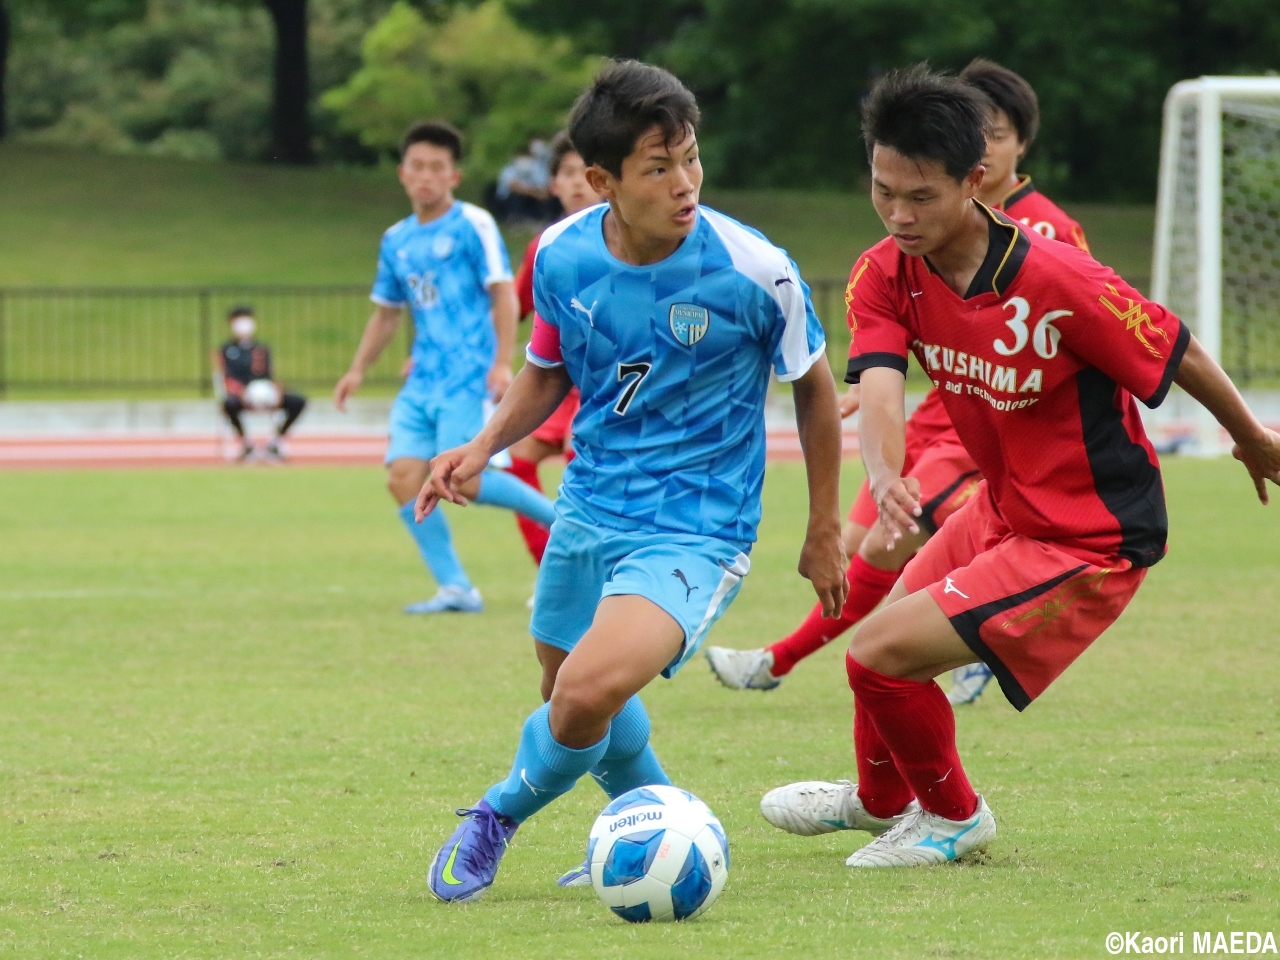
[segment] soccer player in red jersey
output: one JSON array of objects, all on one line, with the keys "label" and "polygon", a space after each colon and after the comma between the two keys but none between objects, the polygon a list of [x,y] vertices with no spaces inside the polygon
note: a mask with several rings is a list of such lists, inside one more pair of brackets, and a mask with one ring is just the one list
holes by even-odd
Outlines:
[{"label": "soccer player in red jersey", "polygon": [[[810,656],[870,613],[887,595],[914,551],[974,494],[982,477],[956,433],[936,389],[931,389],[906,423],[905,473],[920,481],[921,533],[903,548],[887,551],[882,530],[874,531],[878,510],[867,482],[863,483],[844,529],[845,552],[852,558],[847,574],[850,592],[839,617],[827,619],[816,606],[791,634],[763,649],[737,650],[710,645],[705,652],[714,675],[729,689],[773,689],[804,658]],[[1031,186],[1029,177],[1019,177],[1016,167],[1039,131],[1038,97],[1021,76],[988,60],[977,59],[960,76],[987,94],[993,106],[982,165],[986,169],[977,198],[996,209],[1004,203],[1008,213],[1044,236],[1069,242],[1088,251],[1083,230],[1074,220]],[[989,668],[980,663],[955,670],[949,700],[956,705],[974,702],[993,676]],[[841,415],[848,416],[857,410],[857,386],[842,398]],[[846,290],[846,305],[852,308],[856,295],[856,274]]]},{"label": "soccer player in red jersey", "polygon": [[976,58],[961,72],[960,77],[984,92],[994,105],[993,118],[987,134],[983,165],[986,170],[977,199],[993,209],[999,210],[1043,236],[1068,242],[1084,250],[1089,250],[1082,227],[1055,204],[1035,188],[1030,176],[1019,174],[1017,168],[1034,141],[1039,129],[1038,98],[1029,83],[1015,72],[984,58]]},{"label": "soccer player in red jersey", "polygon": [[[534,432],[510,448],[511,472],[537,490],[542,490],[538,472],[538,465],[549,457],[561,454],[572,460],[571,425],[579,407],[579,392],[575,386],[551,416]],[[566,217],[601,201],[586,179],[586,166],[564,130],[552,140],[549,168],[550,176],[549,190],[560,202]],[[529,242],[515,278],[515,288],[519,299],[521,319],[534,314],[533,293],[533,268],[541,232]],[[527,546],[535,561],[540,564],[548,541],[549,530],[517,512],[516,519]]]},{"label": "soccer player in red jersey", "polygon": [[1268,500],[1267,480],[1280,484],[1280,436],[1259,424],[1227,376],[1173,314],[1145,298],[1082,250],[1047,239],[978,202],[989,102],[964,81],[931,73],[924,65],[885,75],[863,103],[863,130],[871,161],[873,203],[890,236],[855,261],[848,380],[861,383],[861,451],[888,540],[899,549],[920,531],[919,482],[905,476],[904,377],[911,351],[934,380],[958,434],[985,477],[974,495],[907,565],[884,606],[856,629],[846,662],[855,701],[854,740],[859,783],[797,783],[772,791],[761,801],[764,816],[782,829],[807,835],[842,828],[866,830],[878,836],[848,859],[850,867],[942,864],[983,848],[996,833],[992,813],[970,784],[957,753],[953,710],[933,678],[962,665],[985,660],[1013,706],[1022,711],[1118,617],[1166,548],[1168,524],[1159,464],[1138,415],[1137,401],[1156,407],[1174,382],[1207,408],[1229,433],[1264,505]]}]

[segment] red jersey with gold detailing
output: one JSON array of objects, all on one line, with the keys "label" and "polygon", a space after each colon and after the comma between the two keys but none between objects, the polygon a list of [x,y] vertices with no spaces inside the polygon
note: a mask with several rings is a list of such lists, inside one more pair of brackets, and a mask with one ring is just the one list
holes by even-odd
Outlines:
[{"label": "red jersey with gold detailing", "polygon": [[1035,188],[1029,176],[1021,176],[1017,187],[994,207],[1044,237],[1070,243],[1088,253],[1089,247],[1082,227],[1053,202]]},{"label": "red jersey with gold detailing", "polygon": [[989,222],[989,252],[963,298],[952,291],[921,258],[904,255],[889,237],[858,258],[851,273],[849,382],[857,382],[863,370],[883,365],[906,373],[908,352],[913,352],[936,386],[963,444],[987,480],[1000,513],[1016,533],[1050,542],[1085,561],[1105,565],[1121,557],[1140,567],[1155,564],[1166,552],[1167,516],[1158,461],[1143,428],[1134,397],[1154,408],[1165,398],[1191,335],[1176,316],[1144,298],[1111,270],[1073,246],[1049,240],[980,205]]}]

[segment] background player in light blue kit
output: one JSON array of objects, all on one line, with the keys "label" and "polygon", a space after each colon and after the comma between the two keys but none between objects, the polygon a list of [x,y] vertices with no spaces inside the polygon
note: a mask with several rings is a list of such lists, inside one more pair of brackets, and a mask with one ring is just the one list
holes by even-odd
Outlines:
[{"label": "background player in light blue kit", "polygon": [[[829,616],[843,606],[845,584],[839,508],[840,418],[821,327],[793,262],[758,233],[697,203],[702,176],[695,133],[699,113],[692,94],[670,73],[634,61],[610,64],[575,105],[569,128],[594,190],[607,200],[546,229],[534,269],[535,325],[526,363],[492,420],[471,443],[439,455],[417,502],[418,516],[430,516],[439,499],[454,501],[496,452],[534,430],[576,384],[583,404],[573,424],[577,456],[567,468],[551,536],[538,579],[532,624],[547,703],[528,717],[509,777],[486,792],[434,858],[429,877],[430,891],[445,902],[476,899],[491,885],[507,843],[519,824],[590,772],[612,798],[638,786],[670,783],[648,743],[650,724],[637,692],[659,674],[669,677],[691,657],[740,589],[756,534],[765,461],[764,405],[771,369],[792,384],[808,476],[811,515],[798,569],[811,580]],[[560,878],[564,886],[584,877],[581,867]]]},{"label": "background player in light blue kit", "polygon": [[[485,395],[499,401],[509,386],[518,310],[506,248],[493,218],[481,208],[454,199],[452,192],[460,181],[461,136],[455,128],[444,122],[426,121],[413,125],[404,136],[399,176],[412,204],[413,213],[384,233],[371,298],[377,306],[367,324],[351,366],[335,387],[334,400],[340,410],[361,383],[365,372],[395,336],[403,310],[408,307],[415,325],[411,372],[391,411],[387,485],[439,588],[434,598],[405,608],[409,613],[480,612],[483,600],[466,575],[454,550],[447,522],[440,511],[415,524],[413,499],[427,477],[429,461],[437,452],[467,442],[482,428]],[[551,501],[511,475],[497,470],[476,471],[462,491],[469,500],[509,508],[549,527],[555,516]]]}]

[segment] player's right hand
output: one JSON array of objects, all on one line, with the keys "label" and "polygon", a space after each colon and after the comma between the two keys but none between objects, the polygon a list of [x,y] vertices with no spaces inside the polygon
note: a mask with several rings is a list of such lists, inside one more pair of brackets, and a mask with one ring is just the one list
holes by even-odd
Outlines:
[{"label": "player's right hand", "polygon": [[470,501],[459,492],[459,488],[468,481],[478,476],[488,465],[491,454],[473,441],[462,446],[443,452],[431,460],[429,477],[419,493],[415,505],[415,520],[420,523],[433,510],[439,501],[444,500],[464,507]]},{"label": "player's right hand", "polygon": [[907,533],[919,535],[920,529],[916,519],[924,514],[919,501],[920,487],[919,480],[913,476],[893,480],[882,490],[873,489],[874,498],[878,506],[880,522],[886,533],[886,550],[892,551]]},{"label": "player's right hand", "polygon": [[861,394],[861,384],[852,384],[844,394],[839,397],[839,411],[842,419],[847,418],[857,412],[860,408]]},{"label": "player's right hand", "polygon": [[345,412],[347,399],[354,394],[361,384],[363,378],[361,373],[352,370],[345,373],[335,386],[333,394],[335,405],[340,411]]},{"label": "player's right hand", "polygon": [[1269,492],[1266,485],[1267,480],[1280,486],[1280,434],[1265,428],[1260,441],[1247,444],[1236,444],[1232,451],[1234,457],[1245,465],[1254,483],[1256,492],[1260,501],[1264,505],[1269,504]]}]

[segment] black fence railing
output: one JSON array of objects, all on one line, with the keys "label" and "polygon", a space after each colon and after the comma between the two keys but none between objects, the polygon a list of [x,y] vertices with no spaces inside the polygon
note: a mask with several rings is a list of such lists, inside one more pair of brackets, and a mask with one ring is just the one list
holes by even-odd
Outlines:
[{"label": "black fence railing", "polygon": [[[346,371],[372,308],[366,286],[245,286],[176,288],[0,288],[0,397],[108,393],[146,396],[164,392],[208,397],[213,391],[213,352],[228,336],[224,317],[232,306],[248,303],[256,311],[260,338],[271,345],[277,378],[293,386],[327,390]],[[838,375],[843,373],[849,338],[844,318],[844,277],[809,280],[816,310],[827,332],[829,358]],[[387,350],[365,378],[368,387],[398,386],[402,364],[411,342],[412,326],[406,322],[401,346]],[[1233,375],[1273,377],[1280,368],[1280,349],[1269,340],[1263,349],[1252,342],[1243,370],[1233,369]],[[1224,354],[1231,367],[1241,367],[1236,332],[1224,329]]]}]

